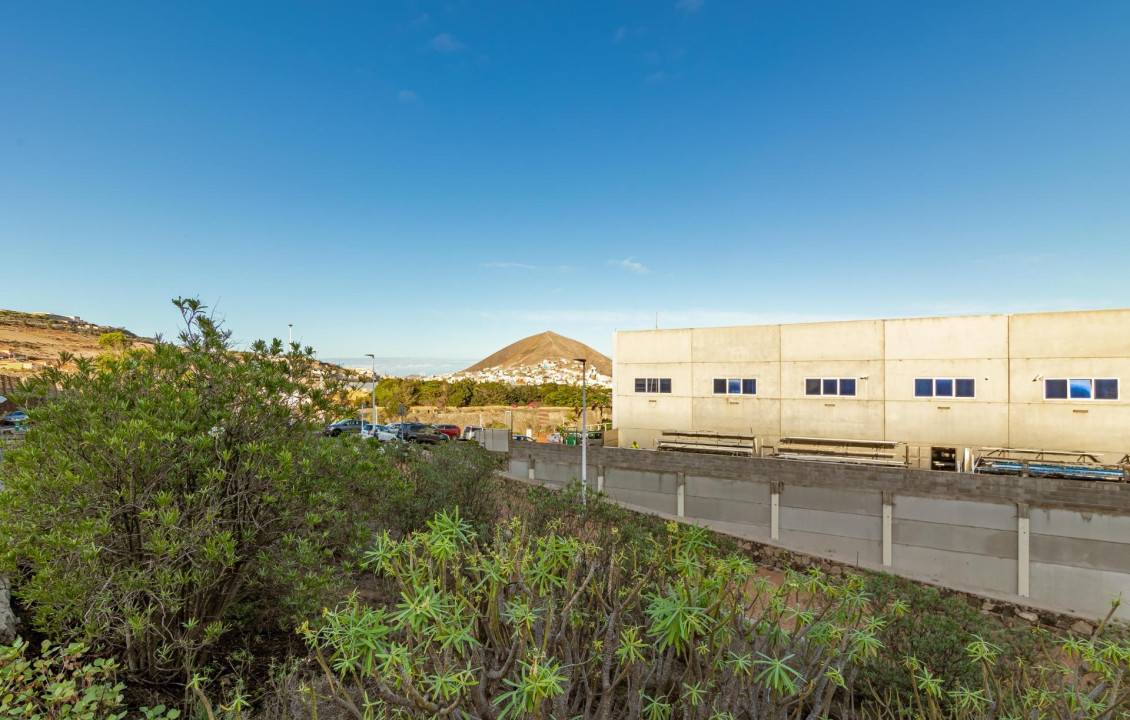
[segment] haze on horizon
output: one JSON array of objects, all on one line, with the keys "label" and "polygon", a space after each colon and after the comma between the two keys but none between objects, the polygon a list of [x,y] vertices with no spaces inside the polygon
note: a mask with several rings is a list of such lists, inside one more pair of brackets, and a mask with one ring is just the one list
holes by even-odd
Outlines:
[{"label": "haze on horizon", "polygon": [[481,358],[525,336],[551,330],[610,354],[612,330],[664,327],[1130,306],[1124,275],[1130,256],[1130,41],[1130,4],[1123,2],[778,3],[677,0],[577,4],[393,0],[385,3],[271,4],[0,3],[0,308],[78,315],[146,335],[176,332],[171,297],[194,294],[215,308],[241,340],[294,335],[326,357]]}]

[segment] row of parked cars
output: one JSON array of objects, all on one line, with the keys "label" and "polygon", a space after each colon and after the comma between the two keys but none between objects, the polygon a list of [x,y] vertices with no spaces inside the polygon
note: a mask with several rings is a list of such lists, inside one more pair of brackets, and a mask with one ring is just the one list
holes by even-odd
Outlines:
[{"label": "row of parked cars", "polygon": [[373,424],[357,419],[344,419],[327,426],[322,434],[333,436],[356,434],[365,439],[376,439],[381,442],[397,441],[436,444],[456,440],[479,440],[482,427],[468,426],[464,428],[451,424],[442,424],[434,425],[417,422],[395,422],[387,425]]}]

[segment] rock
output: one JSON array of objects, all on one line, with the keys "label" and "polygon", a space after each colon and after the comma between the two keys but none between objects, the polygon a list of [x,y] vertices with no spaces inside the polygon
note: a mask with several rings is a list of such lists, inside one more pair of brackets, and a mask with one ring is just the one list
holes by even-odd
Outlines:
[{"label": "rock", "polygon": [[843,571],[842,567],[838,566],[833,566],[829,569],[829,573],[834,576],[843,576]]},{"label": "rock", "polygon": [[1078,620],[1070,626],[1070,630],[1074,633],[1087,637],[1089,637],[1093,634],[1094,629],[1090,623],[1084,620]]},{"label": "rock", "polygon": [[992,602],[987,600],[982,603],[981,608],[982,612],[988,613],[992,612],[996,609],[996,605]]},{"label": "rock", "polygon": [[1015,609],[1015,614],[1022,619],[1030,623],[1037,623],[1039,619],[1038,615],[1034,613],[1017,609]]},{"label": "rock", "polygon": [[17,633],[17,626],[18,620],[11,609],[10,600],[10,592],[8,586],[8,582],[6,578],[0,578],[0,644],[8,644],[15,640]]}]

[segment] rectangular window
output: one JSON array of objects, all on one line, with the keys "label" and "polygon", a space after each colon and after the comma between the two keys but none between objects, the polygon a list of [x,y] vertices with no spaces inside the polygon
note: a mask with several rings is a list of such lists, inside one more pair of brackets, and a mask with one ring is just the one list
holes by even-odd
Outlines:
[{"label": "rectangular window", "polygon": [[726,394],[727,390],[727,380],[724,378],[715,378],[713,381],[713,392],[716,394]]},{"label": "rectangular window", "polygon": [[640,393],[646,392],[646,380],[643,378],[635,378],[635,392]]},{"label": "rectangular window", "polygon": [[1092,381],[1089,379],[1069,379],[1069,394],[1071,399],[1092,399]]},{"label": "rectangular window", "polygon": [[659,378],[659,393],[671,393],[671,378]]},{"label": "rectangular window", "polygon": [[1118,385],[1118,379],[1095,379],[1094,384],[1094,395],[1095,399],[1104,400],[1119,400]]},{"label": "rectangular window", "polygon": [[647,378],[647,393],[657,393],[659,390],[659,384],[657,378]]},{"label": "rectangular window", "polygon": [[960,397],[971,398],[975,396],[975,380],[971,378],[966,379],[955,379],[955,396]]},{"label": "rectangular window", "polygon": [[919,378],[914,380],[915,394],[916,397],[933,397],[933,379],[929,378]]},{"label": "rectangular window", "polygon": [[741,394],[741,383],[740,379],[728,379],[728,394]]},{"label": "rectangular window", "polygon": [[942,397],[953,397],[953,379],[940,379],[935,379],[935,396]]},{"label": "rectangular window", "polygon": [[857,382],[855,378],[806,378],[805,383],[805,395],[813,395],[855,397],[857,390]]},{"label": "rectangular window", "polygon": [[756,395],[756,379],[742,379],[742,394],[751,395]]},{"label": "rectangular window", "polygon": [[1045,399],[1066,399],[1068,395],[1066,379],[1045,379]]}]

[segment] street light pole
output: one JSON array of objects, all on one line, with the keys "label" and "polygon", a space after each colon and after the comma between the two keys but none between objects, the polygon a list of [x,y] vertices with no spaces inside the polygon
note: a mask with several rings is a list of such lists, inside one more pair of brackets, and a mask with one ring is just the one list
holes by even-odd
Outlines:
[{"label": "street light pole", "polygon": [[293,344],[293,323],[288,323],[288,347]]},{"label": "street light pole", "polygon": [[375,354],[370,353],[365,356],[372,358],[372,413],[371,422],[374,427],[374,431],[375,433],[376,417],[376,383],[375,360]]},{"label": "street light pole", "polygon": [[581,466],[582,496],[582,504],[587,506],[587,388],[587,358],[577,358],[576,360],[582,363],[582,401],[581,434],[582,451]]}]

